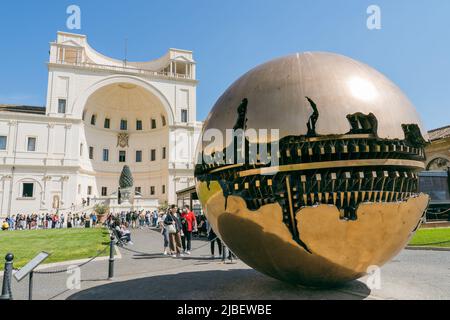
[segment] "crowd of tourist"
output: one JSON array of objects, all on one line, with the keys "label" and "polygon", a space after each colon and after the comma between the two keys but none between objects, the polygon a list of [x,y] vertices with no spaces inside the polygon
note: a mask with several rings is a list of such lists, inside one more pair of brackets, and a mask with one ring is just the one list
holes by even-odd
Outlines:
[{"label": "crowd of tourist", "polygon": [[[214,232],[204,215],[196,215],[187,204],[180,209],[173,205],[161,212],[156,211],[138,211],[114,213],[109,213],[106,218],[103,224],[114,230],[128,244],[133,244],[130,229],[159,228],[162,236],[163,250],[162,254],[174,257],[182,257],[186,255],[190,255],[192,248],[191,244],[193,236],[202,237],[206,237],[211,243],[211,255],[215,257],[215,248],[217,244],[219,256],[222,254],[222,244],[220,240]],[[34,214],[23,214],[13,215],[3,220],[1,227],[3,231],[10,230],[25,230],[48,229],[73,228],[96,227],[99,222],[96,213],[93,212],[89,214],[85,213],[52,214],[48,213]]]},{"label": "crowd of tourist", "polygon": [[69,228],[77,228],[86,227],[87,222],[89,227],[91,226],[96,226],[97,222],[97,216],[94,211],[92,214],[82,213],[74,214],[70,213],[66,215],[64,213],[58,214],[47,213],[33,214],[22,214],[12,215],[3,220],[1,227],[3,231],[24,230],[50,229]]},{"label": "crowd of tourist", "polygon": [[120,238],[125,240],[127,244],[132,244],[130,228],[142,228],[145,226],[159,228],[162,236],[163,244],[163,255],[169,255],[173,257],[181,257],[191,254],[192,247],[191,243],[194,235],[198,237],[206,236],[211,243],[211,255],[215,257],[215,246],[217,243],[219,256],[222,254],[222,244],[220,240],[216,235],[206,219],[204,215],[195,215],[187,204],[181,210],[173,204],[170,208],[159,213],[155,211],[150,215],[135,212],[115,214],[109,214],[107,219],[106,224],[116,231]]}]

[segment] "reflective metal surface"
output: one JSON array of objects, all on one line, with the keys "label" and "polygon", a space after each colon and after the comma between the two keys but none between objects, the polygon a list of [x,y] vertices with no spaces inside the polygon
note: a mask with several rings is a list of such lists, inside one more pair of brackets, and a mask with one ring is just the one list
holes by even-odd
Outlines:
[{"label": "reflective metal surface", "polygon": [[267,275],[287,282],[313,286],[326,286],[335,285],[361,277],[367,272],[367,268],[372,265],[381,266],[397,254],[408,242],[419,223],[428,203],[428,196],[423,194],[411,198],[404,202],[387,203],[366,203],[361,205],[357,211],[358,221],[349,221],[340,218],[340,213],[335,206],[327,205],[304,208],[294,213],[302,218],[298,220],[298,230],[311,252],[309,253],[294,241],[289,230],[282,222],[282,210],[278,204],[266,205],[255,211],[248,210],[242,198],[233,196],[228,198],[225,211],[225,199],[219,183],[212,182],[209,191],[205,182],[197,185],[200,198],[208,214],[208,219],[215,231],[240,259],[253,268]]},{"label": "reflective metal surface", "polygon": [[[370,266],[381,266],[399,252],[407,243],[419,225],[429,201],[429,196],[418,192],[418,172],[424,169],[426,133],[414,108],[400,90],[383,75],[366,65],[339,55],[328,53],[304,53],[274,60],[251,70],[232,85],[219,99],[207,119],[203,130],[214,129],[226,136],[227,129],[280,129],[280,134],[276,141],[279,148],[270,151],[273,156],[270,162],[261,162],[262,146],[274,138],[265,136],[249,136],[241,147],[246,161],[236,162],[237,144],[225,144],[222,148],[205,148],[209,143],[199,144],[197,153],[204,156],[196,167],[197,192],[213,229],[233,252],[251,267],[277,279],[312,286],[334,285],[357,278],[365,274]],[[234,151],[231,159],[228,153]]]},{"label": "reflective metal surface", "polygon": [[280,128],[280,138],[290,135],[307,135],[307,121],[313,111],[305,96],[311,98],[315,103],[320,114],[315,128],[318,135],[345,134],[351,129],[345,116],[359,112],[366,114],[373,113],[378,121],[378,134],[380,138],[405,139],[401,124],[417,123],[425,138],[426,132],[415,109],[399,88],[382,74],[367,65],[344,56],[326,52],[306,52],[277,59],[259,66],[245,74],[227,89],[214,106],[205,123],[205,129],[214,128],[224,131],[232,128],[236,120],[236,109],[244,98],[248,99],[247,117],[248,117],[247,127],[257,129]]}]

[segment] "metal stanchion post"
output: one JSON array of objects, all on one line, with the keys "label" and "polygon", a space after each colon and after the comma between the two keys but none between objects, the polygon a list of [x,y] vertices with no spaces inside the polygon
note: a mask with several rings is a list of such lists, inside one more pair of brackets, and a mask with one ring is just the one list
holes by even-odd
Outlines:
[{"label": "metal stanchion post", "polygon": [[6,261],[5,264],[4,272],[2,290],[2,295],[0,296],[0,300],[12,300],[11,283],[12,279],[13,263],[14,256],[12,253],[8,253],[5,258]]},{"label": "metal stanchion post", "polygon": [[112,235],[110,239],[110,253],[109,262],[108,279],[111,280],[114,276],[114,253],[115,237]]},{"label": "metal stanchion post", "polygon": [[227,248],[223,243],[222,245],[222,262],[226,263],[227,253]]},{"label": "metal stanchion post", "polygon": [[32,300],[33,283],[33,273],[35,272],[30,272],[29,277],[29,296],[28,300]]}]

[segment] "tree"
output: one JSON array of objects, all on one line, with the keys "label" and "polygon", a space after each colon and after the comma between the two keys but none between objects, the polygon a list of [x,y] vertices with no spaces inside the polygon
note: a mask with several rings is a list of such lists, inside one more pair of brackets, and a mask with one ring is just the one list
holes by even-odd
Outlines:
[{"label": "tree", "polygon": [[123,168],[120,178],[119,183],[120,188],[124,189],[129,188],[130,188],[134,185],[134,181],[132,176],[130,168],[126,165]]}]

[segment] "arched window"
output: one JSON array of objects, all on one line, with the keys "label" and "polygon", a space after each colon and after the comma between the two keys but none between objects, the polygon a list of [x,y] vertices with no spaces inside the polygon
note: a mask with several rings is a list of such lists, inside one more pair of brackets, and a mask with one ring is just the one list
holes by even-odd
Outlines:
[{"label": "arched window", "polygon": [[445,171],[449,169],[447,168],[450,167],[450,161],[447,159],[440,157],[434,158],[436,159],[431,160],[427,166],[427,171],[436,170],[441,170]]}]

